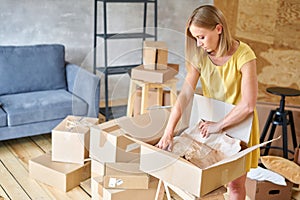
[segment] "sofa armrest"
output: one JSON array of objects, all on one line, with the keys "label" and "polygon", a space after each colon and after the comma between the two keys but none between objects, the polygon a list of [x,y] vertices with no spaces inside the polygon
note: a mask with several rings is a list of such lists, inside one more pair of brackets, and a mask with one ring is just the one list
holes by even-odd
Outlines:
[{"label": "sofa armrest", "polygon": [[80,67],[74,64],[67,63],[66,66],[66,72],[68,91],[82,99],[88,104],[88,111],[87,116],[90,117],[98,117],[99,110],[100,90],[100,77],[99,77]]}]

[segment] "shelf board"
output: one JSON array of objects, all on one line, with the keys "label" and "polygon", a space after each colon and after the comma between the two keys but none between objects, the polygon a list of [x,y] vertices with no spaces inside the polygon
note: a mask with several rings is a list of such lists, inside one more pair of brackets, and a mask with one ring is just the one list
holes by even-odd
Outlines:
[{"label": "shelf board", "polygon": [[151,3],[155,3],[155,0],[95,0],[98,1],[102,2],[117,3],[146,3],[144,2]]},{"label": "shelf board", "polygon": [[108,75],[114,75],[128,73],[130,69],[131,69],[140,65],[141,64],[137,64],[133,65],[129,65],[115,66],[110,66],[106,68],[104,67],[97,67],[96,69],[101,72],[105,73],[105,69]]},{"label": "shelf board", "polygon": [[[126,116],[127,106],[128,105],[120,105],[122,106],[118,106],[108,107],[108,114],[107,119],[109,120],[116,119],[121,117]],[[105,116],[105,108],[99,108],[99,112],[100,114]]]},{"label": "shelf board", "polygon": [[154,38],[155,36],[151,34],[145,33],[141,33],[137,32],[135,33],[114,33],[106,34],[106,36],[103,35],[105,34],[96,34],[97,37],[101,37],[105,39],[127,39],[144,38]]}]

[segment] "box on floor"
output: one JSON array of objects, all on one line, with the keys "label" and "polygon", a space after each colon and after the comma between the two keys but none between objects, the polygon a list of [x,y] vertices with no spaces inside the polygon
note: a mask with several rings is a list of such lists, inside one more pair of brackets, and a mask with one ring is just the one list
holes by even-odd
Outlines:
[{"label": "box on floor", "polygon": [[91,162],[87,161],[84,165],[79,164],[71,163],[56,162],[51,160],[51,154],[47,153],[29,160],[29,173],[31,177],[41,182],[52,186],[65,192],[66,192],[79,185],[83,181],[89,178],[91,174]]},{"label": "box on floor", "polygon": [[246,188],[247,196],[249,200],[278,200],[285,199],[290,200],[292,195],[292,189],[293,183],[287,181],[287,186],[283,186],[279,185],[266,181],[261,181],[253,180],[247,177],[246,182]]},{"label": "box on floor", "polygon": [[149,175],[139,170],[139,163],[105,163],[105,174],[103,178],[103,187],[107,189],[148,189],[149,185]]},{"label": "box on floor", "polygon": [[52,160],[54,161],[75,163],[84,164],[84,160],[89,157],[90,130],[90,126],[98,124],[98,119],[94,118],[74,116],[67,116],[64,120],[53,129],[51,134],[52,138]]}]

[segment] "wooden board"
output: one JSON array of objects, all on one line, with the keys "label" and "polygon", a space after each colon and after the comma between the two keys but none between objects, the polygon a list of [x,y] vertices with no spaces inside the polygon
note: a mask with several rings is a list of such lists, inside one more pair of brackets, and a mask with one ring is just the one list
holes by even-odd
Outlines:
[{"label": "wooden board", "polygon": [[59,199],[63,200],[68,199],[90,199],[90,194],[79,186],[66,193],[45,184],[39,182],[33,179],[29,176],[28,167],[28,162],[30,159],[43,154],[51,150],[51,138],[50,133],[46,135],[37,136],[5,141],[0,143],[0,189],[0,196],[2,196],[6,199]]}]

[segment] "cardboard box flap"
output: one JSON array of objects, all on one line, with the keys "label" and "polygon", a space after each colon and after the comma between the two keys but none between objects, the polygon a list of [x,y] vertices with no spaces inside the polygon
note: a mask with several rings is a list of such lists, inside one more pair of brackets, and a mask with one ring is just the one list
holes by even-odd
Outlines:
[{"label": "cardboard box flap", "polygon": [[84,134],[88,131],[90,126],[97,125],[98,123],[98,118],[82,117],[70,115],[68,115],[63,121],[54,128],[55,131],[65,132],[67,131],[71,133]]},{"label": "cardboard box flap", "polygon": [[118,120],[118,124],[124,132],[126,134],[141,141],[148,143],[156,143],[162,136],[166,127],[170,112],[168,110],[164,109],[159,109],[157,110],[150,110],[148,113],[131,118],[123,118]]},{"label": "cardboard box flap", "polygon": [[207,168],[207,169],[217,166],[227,163],[231,162],[240,158],[246,155],[254,150],[263,146],[267,144],[268,143],[272,142],[279,139],[280,137],[273,139],[269,141],[263,142],[265,143],[258,144],[243,150],[244,151],[241,151],[236,154],[222,160],[208,167]]},{"label": "cardboard box flap", "polygon": [[[225,117],[234,107],[234,105],[220,101],[211,98],[203,97],[205,96],[195,94],[193,100],[192,109],[191,107],[190,113],[189,111],[190,115],[189,127],[193,127],[196,124],[202,119],[209,121],[218,121]],[[250,116],[235,126],[226,130],[226,134],[230,136],[241,140],[245,142],[246,143],[248,143],[252,126],[253,115],[250,115]]]}]

